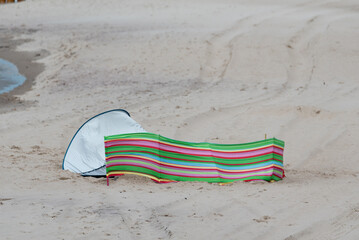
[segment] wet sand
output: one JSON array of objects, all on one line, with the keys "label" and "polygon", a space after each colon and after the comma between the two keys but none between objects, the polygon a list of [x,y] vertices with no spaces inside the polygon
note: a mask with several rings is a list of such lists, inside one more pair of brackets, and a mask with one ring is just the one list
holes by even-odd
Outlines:
[{"label": "wet sand", "polygon": [[27,91],[31,89],[33,83],[36,76],[44,70],[44,64],[34,62],[37,60],[49,54],[44,51],[24,52],[16,51],[16,46],[31,40],[15,40],[10,37],[5,37],[11,35],[9,34],[10,30],[5,31],[0,29],[0,58],[4,59],[15,64],[18,67],[20,74],[24,75],[27,79],[24,84],[23,84],[12,91],[11,92],[12,95],[17,95],[22,94]]}]

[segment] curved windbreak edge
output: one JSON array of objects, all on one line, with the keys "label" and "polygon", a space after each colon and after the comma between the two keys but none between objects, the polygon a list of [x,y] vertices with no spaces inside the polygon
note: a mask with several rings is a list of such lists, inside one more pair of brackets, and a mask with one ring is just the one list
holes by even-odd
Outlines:
[{"label": "curved windbreak edge", "polygon": [[71,146],[72,142],[78,133],[82,128],[83,126],[93,119],[99,116],[110,112],[119,111],[126,113],[129,117],[131,117],[129,113],[126,110],[122,109],[114,109],[112,110],[108,110],[110,111],[103,112],[94,116],[86,121],[86,122],[81,125],[81,126],[76,132],[72,138],[68,146],[63,159],[62,168],[64,171],[64,162],[68,151],[70,146]]}]

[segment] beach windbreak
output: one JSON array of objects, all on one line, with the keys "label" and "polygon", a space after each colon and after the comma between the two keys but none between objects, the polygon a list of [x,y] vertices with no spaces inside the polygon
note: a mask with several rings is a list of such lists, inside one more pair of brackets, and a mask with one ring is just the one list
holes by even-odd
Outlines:
[{"label": "beach windbreak", "polygon": [[106,172],[107,179],[112,176],[116,176],[126,174],[134,174],[148,177],[158,182],[185,181],[199,181],[225,183],[237,181],[251,181],[255,180],[276,181],[283,179],[284,175],[283,162],[283,158],[284,142],[275,138],[255,142],[240,144],[230,144],[196,143],[180,141],[167,138],[157,134],[149,133],[134,133],[109,136],[105,137]]}]

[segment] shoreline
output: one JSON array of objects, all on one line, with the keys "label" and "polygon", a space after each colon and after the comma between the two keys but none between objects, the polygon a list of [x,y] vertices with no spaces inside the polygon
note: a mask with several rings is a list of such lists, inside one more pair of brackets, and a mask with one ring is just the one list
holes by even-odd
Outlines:
[{"label": "shoreline", "polygon": [[6,93],[0,94],[0,104],[6,99],[13,97],[15,95],[21,95],[26,92],[31,90],[36,78],[40,73],[44,71],[45,65],[42,63],[34,62],[48,55],[45,50],[34,51],[30,52],[24,51],[17,51],[16,48],[17,46],[32,40],[26,39],[14,40],[12,36],[6,36],[4,37],[0,36],[0,58],[10,62],[17,66],[18,70],[20,74],[26,77],[25,82],[11,91]]}]

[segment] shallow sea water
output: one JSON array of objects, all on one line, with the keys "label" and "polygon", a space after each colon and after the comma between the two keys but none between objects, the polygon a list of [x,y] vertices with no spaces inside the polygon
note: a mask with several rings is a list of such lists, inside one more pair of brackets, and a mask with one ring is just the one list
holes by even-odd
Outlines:
[{"label": "shallow sea water", "polygon": [[0,59],[0,94],[9,92],[16,88],[24,83],[26,79],[23,75],[20,74],[16,65],[3,59]]}]

